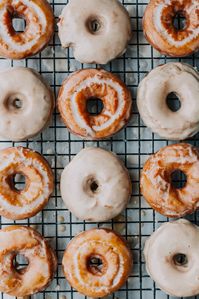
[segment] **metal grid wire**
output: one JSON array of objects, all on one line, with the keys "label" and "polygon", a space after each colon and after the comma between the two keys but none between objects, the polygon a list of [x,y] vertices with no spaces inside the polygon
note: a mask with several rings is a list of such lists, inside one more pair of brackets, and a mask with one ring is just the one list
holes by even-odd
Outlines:
[{"label": "metal grid wire", "polygon": [[[60,119],[58,112],[55,112],[50,127],[35,138],[24,142],[0,142],[0,148],[22,145],[38,151],[48,160],[54,172],[55,178],[55,191],[48,205],[38,214],[34,217],[23,221],[11,221],[1,217],[1,227],[15,223],[35,227],[44,236],[49,239],[57,254],[59,262],[58,270],[52,283],[44,292],[32,296],[32,298],[67,299],[87,298],[80,295],[67,284],[61,269],[61,262],[64,250],[69,240],[79,232],[97,226],[109,227],[120,233],[129,241],[134,257],[134,265],[132,273],[127,282],[121,290],[106,298],[129,299],[156,299],[171,298],[159,290],[146,272],[143,256],[143,246],[146,239],[159,225],[168,219],[154,212],[143,199],[139,191],[140,171],[144,162],[149,156],[160,148],[170,143],[156,135],[143,125],[136,108],[136,90],[139,83],[148,71],[161,64],[171,61],[183,61],[196,67],[199,63],[199,58],[197,54],[183,59],[167,58],[161,55],[150,46],[143,37],[141,22],[144,10],[147,4],[144,0],[127,0],[122,2],[129,12],[132,20],[133,38],[125,55],[108,64],[103,68],[118,75],[127,84],[133,95],[133,113],[132,118],[127,127],[110,139],[95,142],[82,140],[69,133]],[[132,178],[133,190],[132,198],[126,210],[118,217],[112,221],[100,224],[80,221],[73,216],[65,207],[60,196],[60,174],[67,163],[83,148],[88,146],[95,146],[104,148],[115,152],[124,162],[129,171]],[[92,65],[82,64],[75,61],[71,50],[62,50],[56,29],[56,33],[49,47],[35,57],[19,61],[0,60],[0,69],[20,65],[33,68],[40,72],[49,83],[56,95],[62,82],[69,74],[78,69],[89,67],[99,67],[99,65]],[[66,3],[66,0],[50,0],[55,16],[58,17]],[[187,141],[195,145],[199,145],[199,135]],[[197,212],[190,219],[197,223]],[[1,294],[1,299],[10,298],[6,294]]]}]

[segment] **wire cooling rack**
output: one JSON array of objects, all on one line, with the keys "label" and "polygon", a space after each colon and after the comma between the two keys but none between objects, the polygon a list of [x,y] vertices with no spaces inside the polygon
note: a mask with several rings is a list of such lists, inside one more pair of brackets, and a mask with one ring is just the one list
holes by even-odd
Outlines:
[{"label": "wire cooling rack", "polygon": [[[1,227],[15,223],[34,227],[44,236],[48,239],[56,251],[59,263],[58,270],[52,283],[43,293],[36,294],[31,298],[62,299],[72,299],[87,298],[79,294],[68,285],[62,272],[61,263],[63,253],[69,240],[79,232],[94,227],[109,227],[120,233],[128,240],[132,250],[134,259],[134,266],[130,278],[121,290],[106,298],[125,299],[160,299],[171,298],[159,290],[147,274],[142,253],[145,240],[162,222],[168,221],[168,219],[154,212],[143,199],[139,191],[139,185],[140,171],[144,162],[149,156],[160,148],[170,143],[156,135],[143,125],[136,108],[136,90],[139,83],[148,71],[161,64],[171,61],[183,61],[196,67],[199,66],[199,58],[198,54],[182,59],[168,58],[162,56],[149,45],[143,36],[141,21],[147,3],[142,0],[129,0],[123,2],[131,17],[133,32],[133,37],[125,55],[108,64],[103,68],[118,75],[127,85],[132,92],[133,98],[133,112],[131,120],[127,127],[110,139],[95,142],[82,140],[69,133],[61,121],[58,112],[55,112],[50,127],[35,138],[24,142],[0,142],[0,148],[22,145],[38,151],[48,160],[54,172],[55,178],[55,191],[47,206],[36,216],[27,220],[14,222],[1,217]],[[131,175],[133,188],[132,198],[126,210],[114,220],[99,224],[79,221],[66,209],[60,196],[60,174],[67,163],[83,148],[89,146],[97,146],[113,151],[123,160]],[[99,65],[92,65],[82,64],[75,61],[71,50],[62,50],[56,28],[56,33],[49,47],[37,56],[21,61],[0,60],[0,69],[12,66],[21,66],[31,67],[40,72],[51,86],[56,96],[62,82],[69,74],[78,69],[90,67],[99,67]],[[61,11],[67,2],[63,0],[50,1],[56,17],[60,15]],[[188,141],[195,145],[199,145],[199,134]],[[197,213],[188,218],[197,223]],[[1,294],[2,299],[9,298],[9,296]]]}]

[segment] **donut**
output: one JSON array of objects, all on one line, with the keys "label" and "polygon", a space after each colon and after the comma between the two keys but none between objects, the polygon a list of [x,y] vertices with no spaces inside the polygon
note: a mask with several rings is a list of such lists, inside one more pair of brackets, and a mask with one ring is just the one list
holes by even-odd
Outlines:
[{"label": "donut", "polygon": [[[47,161],[38,153],[29,149],[21,147],[13,147],[0,150],[0,215],[13,220],[29,218],[37,214],[48,202],[49,198],[53,191],[54,184],[53,181],[53,173]],[[24,176],[25,180],[25,185],[21,191],[15,186],[14,179],[17,174]]]},{"label": "donut", "polygon": [[[155,133],[156,133],[162,137],[171,140],[182,140],[191,137],[199,131],[199,74],[192,66],[182,63],[167,63],[167,64],[159,66],[152,70],[139,84],[137,98],[137,104],[140,115],[146,125]],[[171,93],[175,93],[179,99],[181,105],[180,109],[175,112],[169,108],[166,102],[166,98]]]},{"label": "donut", "polygon": [[[22,297],[34,294],[43,290],[49,285],[53,277],[57,267],[57,260],[54,252],[41,235],[30,227],[18,226],[13,225],[0,230],[0,291],[13,296]],[[28,261],[28,266],[18,267],[14,261],[17,255],[22,256]]]},{"label": "donut", "polygon": [[[194,212],[199,207],[199,153],[198,149],[189,144],[182,143],[180,144],[175,144],[164,147],[153,155],[151,155],[144,165],[142,171],[140,183],[141,187],[141,191],[144,197],[152,208],[158,212],[168,217],[181,217]],[[185,174],[186,178],[185,185],[181,188],[176,188],[172,182],[172,175],[177,170],[179,170]]]},{"label": "donut", "polygon": [[64,274],[69,284],[79,292],[87,296],[95,298],[106,296],[116,291],[124,284],[131,272],[133,263],[131,252],[123,238],[111,230],[95,228],[87,231],[82,232],[72,239],[65,250],[62,263]]},{"label": "donut", "polygon": [[147,272],[157,284],[159,288],[168,294],[179,298],[183,297],[191,297],[199,294],[199,259],[198,255],[199,241],[199,228],[187,220],[181,219],[176,221],[165,223],[158,228],[145,242],[144,254],[145,258]]},{"label": "donut", "polygon": [[20,67],[15,67],[6,70],[0,71],[0,91],[1,89],[0,98],[0,135],[2,139],[17,141],[25,140],[38,134],[43,128],[47,126],[52,115],[54,107],[54,97],[50,87],[46,84],[41,76],[35,71],[31,69]]},{"label": "donut", "polygon": [[[143,18],[143,31],[146,38],[151,45],[162,54],[170,56],[175,56],[180,57],[187,56],[195,52],[199,49],[199,16],[198,12],[199,8],[199,4],[198,0],[150,0],[150,1],[145,10]],[[177,18],[181,17],[185,18],[185,24],[180,28],[176,28],[174,21],[177,16]]]},{"label": "donut", "polygon": [[[91,139],[95,140],[109,137],[116,133],[126,125],[131,115],[132,98],[130,92],[122,81],[114,75],[104,70],[90,69],[84,69],[74,73],[65,80],[64,81],[60,89],[58,97],[58,108],[64,123],[71,132],[85,139]],[[99,99],[103,105],[102,111],[96,115],[89,113],[87,107],[88,102],[94,99]]]},{"label": "donut", "polygon": [[81,150],[65,168],[61,175],[60,185],[62,198],[67,208],[78,218],[82,220],[99,222],[108,220],[113,218],[120,214],[127,204],[131,195],[131,181],[127,170],[115,154],[100,148],[89,147]]},{"label": "donut", "polygon": [[[35,55],[39,52],[46,47],[50,40],[54,31],[54,19],[53,12],[50,5],[47,0],[1,0],[0,5],[0,56],[11,59],[22,59],[31,56]],[[25,27],[24,31],[20,32],[15,30],[12,21],[16,18],[25,19]]]},{"label": "donut", "polygon": [[68,5],[66,5],[61,14],[59,23],[58,24],[58,32],[62,47],[66,48],[71,46],[74,51],[74,57],[79,61],[83,63],[92,63],[105,64],[117,57],[122,55],[126,51],[127,45],[132,36],[130,16],[127,11],[118,0],[83,0],[79,6],[79,0],[70,0]]}]

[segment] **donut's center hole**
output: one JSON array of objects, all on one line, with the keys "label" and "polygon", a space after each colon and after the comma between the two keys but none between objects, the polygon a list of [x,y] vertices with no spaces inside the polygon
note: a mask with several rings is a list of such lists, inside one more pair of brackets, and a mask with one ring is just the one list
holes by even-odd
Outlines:
[{"label": "donut's center hole", "polygon": [[186,28],[187,22],[185,15],[186,14],[182,11],[180,11],[176,13],[173,19],[173,24],[174,28],[178,31],[184,30]]},{"label": "donut's center hole", "polygon": [[88,29],[91,34],[97,34],[100,30],[102,26],[101,20],[98,19],[100,18],[94,17],[93,18],[89,18],[86,23],[86,25]]},{"label": "donut's center hole", "polygon": [[173,256],[173,261],[176,266],[183,266],[187,265],[188,261],[188,259],[186,255],[181,253],[177,253],[177,254]]},{"label": "donut's center hole", "polygon": [[87,261],[87,265],[88,271],[95,275],[99,275],[102,274],[104,265],[103,262],[102,258],[98,255],[93,255],[89,257]]},{"label": "donut's center hole", "polygon": [[181,188],[185,187],[187,181],[187,177],[185,173],[180,170],[174,170],[176,171],[172,172],[171,177],[171,182],[172,186],[176,189],[183,189]]},{"label": "donut's center hole", "polygon": [[18,191],[20,191],[24,190],[26,183],[26,179],[24,175],[20,173],[17,173],[12,176],[11,177],[13,188]]},{"label": "donut's center hole", "polygon": [[90,185],[90,188],[93,193],[97,192],[97,191],[99,187],[98,182],[96,181],[92,181]]},{"label": "donut's center hole", "polygon": [[13,107],[17,109],[18,109],[22,108],[22,104],[23,105],[21,100],[17,98],[13,100]]},{"label": "donut's center hole", "polygon": [[23,108],[23,100],[21,99],[22,95],[18,94],[20,95],[12,95],[7,99],[5,103],[6,109],[9,109],[7,110],[14,112],[12,113],[17,113],[19,110]]},{"label": "donut's center hole", "polygon": [[12,18],[12,26],[15,32],[18,33],[24,32],[26,28],[26,21],[23,17],[16,15],[15,14]]},{"label": "donut's center hole", "polygon": [[103,103],[101,99],[96,97],[91,97],[89,98],[88,98],[86,106],[87,112],[92,115],[99,115],[102,111],[104,107]]},{"label": "donut's center hole", "polygon": [[173,112],[177,112],[181,107],[181,103],[179,99],[175,93],[174,92],[170,92],[172,93],[169,93],[166,99],[166,102],[169,109]]},{"label": "donut's center hole", "polygon": [[29,264],[29,262],[27,258],[23,255],[22,254],[18,254],[14,257],[13,262],[13,266],[16,271],[21,274],[23,274],[23,273],[26,269]]}]

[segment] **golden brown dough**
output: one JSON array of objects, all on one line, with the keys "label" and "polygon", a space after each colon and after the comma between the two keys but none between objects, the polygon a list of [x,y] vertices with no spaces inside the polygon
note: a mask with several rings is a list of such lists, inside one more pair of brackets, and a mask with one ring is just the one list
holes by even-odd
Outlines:
[{"label": "golden brown dough", "polygon": [[[124,239],[113,231],[108,229],[99,229],[95,228],[81,233],[71,240],[65,251],[62,263],[65,276],[69,283],[82,294],[96,298],[106,296],[120,288],[126,281],[132,269],[132,258],[131,253],[124,240]],[[95,263],[91,263],[97,259],[101,260],[102,265],[97,267]]]},{"label": "golden brown dough", "polygon": [[[144,165],[141,177],[141,191],[144,197],[154,210],[168,217],[181,217],[187,214],[193,213],[198,208],[199,196],[199,154],[198,149],[189,144],[181,143],[167,146],[161,149],[153,155],[151,155]],[[186,176],[186,184],[181,188],[176,188],[172,185],[171,174],[177,170],[182,171]]]},{"label": "golden brown dough", "polygon": [[[22,297],[39,292],[45,289],[51,281],[57,268],[57,260],[54,252],[41,235],[30,227],[18,226],[13,225],[0,230],[0,291],[13,296]],[[24,256],[28,262],[28,266],[24,268],[16,268],[13,264],[13,260],[18,255]]]}]

